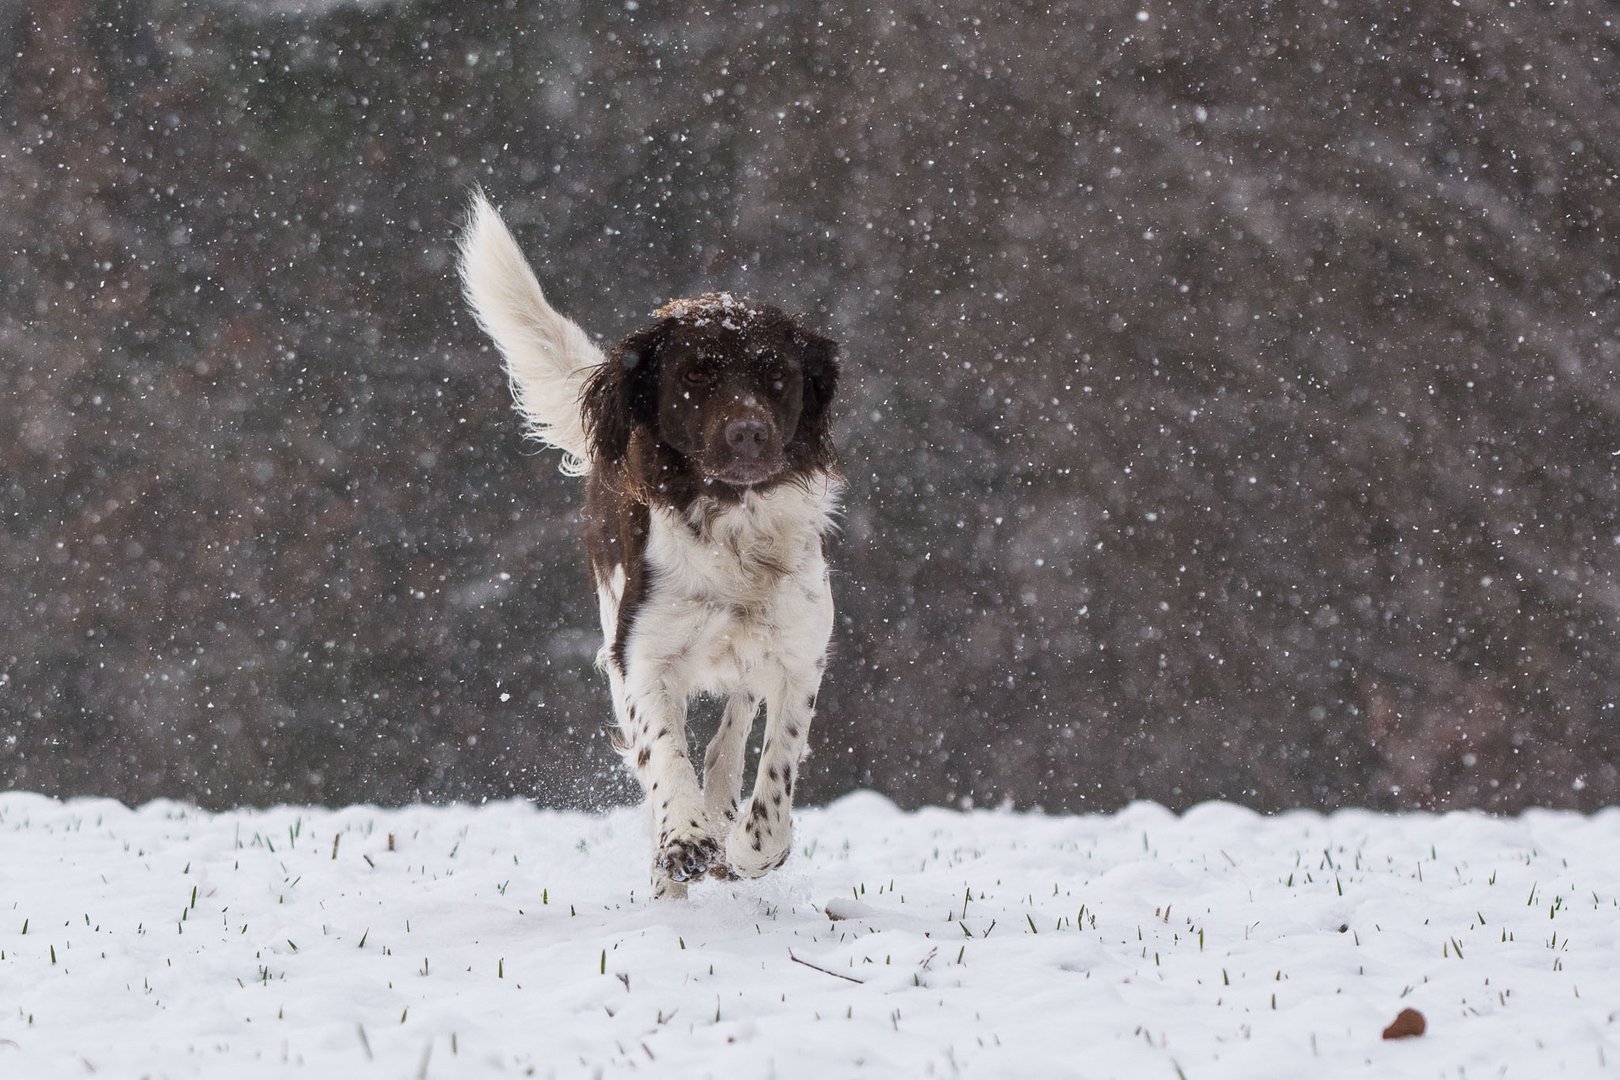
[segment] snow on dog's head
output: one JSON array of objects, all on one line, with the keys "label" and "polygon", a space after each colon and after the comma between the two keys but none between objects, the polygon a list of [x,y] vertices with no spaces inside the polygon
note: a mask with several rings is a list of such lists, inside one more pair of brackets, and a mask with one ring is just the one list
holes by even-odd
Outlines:
[{"label": "snow on dog's head", "polygon": [[696,493],[726,497],[831,470],[833,462],[827,412],[839,375],[838,345],[778,309],[724,291],[671,301],[655,311],[655,322],[627,337],[592,378],[583,402],[594,455],[601,464],[621,469],[632,485],[677,504]]}]

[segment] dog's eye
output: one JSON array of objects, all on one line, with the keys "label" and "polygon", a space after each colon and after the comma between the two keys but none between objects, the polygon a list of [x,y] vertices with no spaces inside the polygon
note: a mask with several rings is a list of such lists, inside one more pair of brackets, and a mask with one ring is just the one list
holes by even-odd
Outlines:
[{"label": "dog's eye", "polygon": [[683,373],[682,380],[686,385],[697,387],[706,385],[712,381],[712,375],[708,370],[698,367],[689,367]]}]

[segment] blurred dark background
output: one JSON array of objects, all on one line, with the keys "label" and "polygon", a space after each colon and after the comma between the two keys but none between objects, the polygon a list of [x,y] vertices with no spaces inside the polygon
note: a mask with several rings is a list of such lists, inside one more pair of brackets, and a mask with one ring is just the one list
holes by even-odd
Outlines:
[{"label": "blurred dark background", "polygon": [[518,794],[556,805],[599,805],[628,794],[605,738],[595,607],[575,541],[579,489],[523,442],[495,356],[458,303],[451,246],[468,187],[482,183],[502,207],[558,305],[605,339],[623,335],[666,298],[727,286],[802,312],[845,342],[849,376],[839,426],[851,485],[835,580],[841,614],[806,781],[811,800],[870,785],[900,800],[1102,810],[1141,796],[1176,806],[1218,797],[1260,806],[1595,806],[1620,800],[1620,499],[1620,19],[1611,3],[988,4],[948,15],[937,4],[327,3],[11,0],[0,17],[0,786],[206,804],[470,799]]}]

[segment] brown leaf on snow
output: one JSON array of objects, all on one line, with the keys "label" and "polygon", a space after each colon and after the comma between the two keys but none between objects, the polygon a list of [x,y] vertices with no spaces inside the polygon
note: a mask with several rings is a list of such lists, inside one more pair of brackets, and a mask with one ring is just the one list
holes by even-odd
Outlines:
[{"label": "brown leaf on snow", "polygon": [[1384,1029],[1382,1036],[1385,1040],[1419,1036],[1423,1035],[1426,1029],[1426,1020],[1420,1012],[1410,1007],[1401,1010],[1391,1025]]}]

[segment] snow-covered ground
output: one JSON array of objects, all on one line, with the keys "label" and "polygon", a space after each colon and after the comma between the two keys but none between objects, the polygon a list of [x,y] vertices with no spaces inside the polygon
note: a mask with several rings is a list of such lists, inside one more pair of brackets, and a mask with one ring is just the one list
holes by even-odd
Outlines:
[{"label": "snow-covered ground", "polygon": [[[705,884],[685,904],[648,901],[642,815],[540,812],[522,804],[392,810],[287,808],[213,815],[168,802],[131,811],[113,802],[0,794],[0,1077],[193,1077],[763,1076],[1227,1077],[1599,1077],[1620,1068],[1620,809],[1589,818],[1541,811],[1506,820],[1477,815],[1259,814],[1207,804],[1179,817],[1151,804],[1083,818],[935,810],[907,814],[869,793],[801,814],[793,860],[758,884]],[[1427,1017],[1425,1036],[1384,1042],[1380,1031],[1406,1006]]]}]

